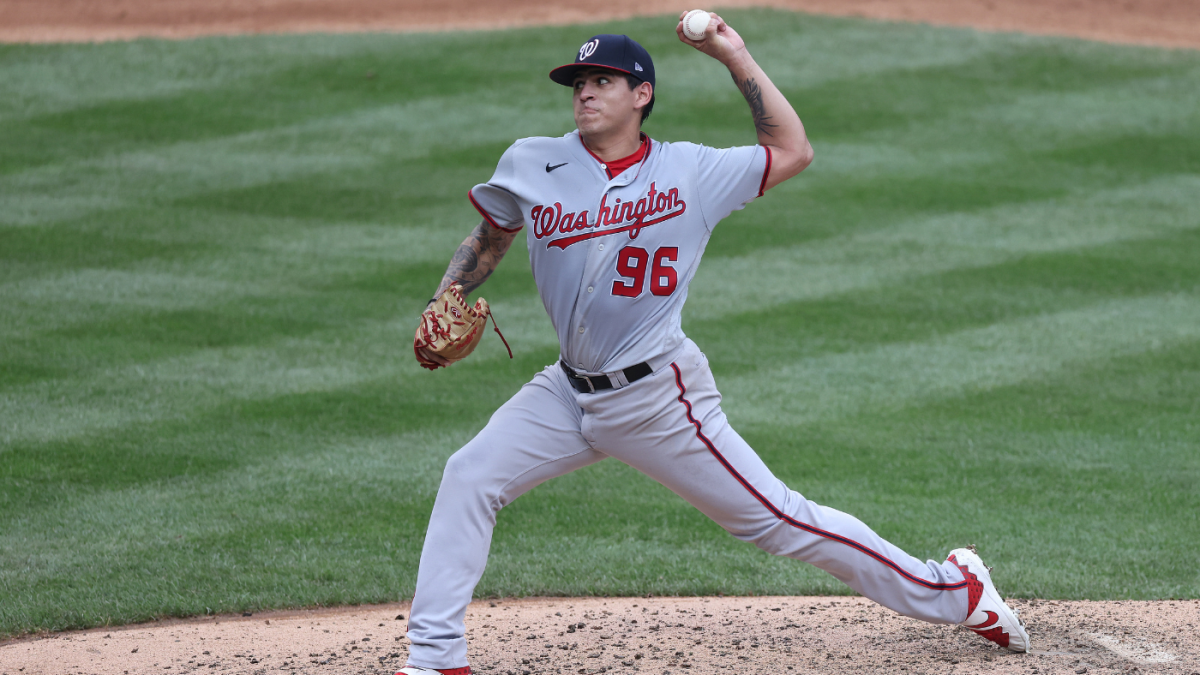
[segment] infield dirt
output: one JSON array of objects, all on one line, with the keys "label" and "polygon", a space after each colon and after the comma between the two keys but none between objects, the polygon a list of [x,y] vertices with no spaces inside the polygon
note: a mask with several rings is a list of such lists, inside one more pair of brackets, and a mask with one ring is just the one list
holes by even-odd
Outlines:
[{"label": "infield dirt", "polygon": [[[83,41],[125,39],[142,36],[181,37],[228,33],[297,32],[417,31],[459,29],[488,29],[530,25],[578,23],[679,12],[704,3],[684,3],[674,0],[438,0],[153,0],[4,0],[0,5],[0,41],[21,42]],[[720,0],[707,7],[771,7],[842,16],[853,16],[1050,35],[1074,36],[1107,41],[1200,49],[1200,2],[1189,0]]]},{"label": "infield dirt", "polygon": [[[860,597],[720,597],[716,598],[538,598],[476,601],[467,612],[473,667],[483,675],[639,673],[647,675],[702,675],[730,669],[751,673],[1109,673],[1156,672],[1200,675],[1200,601],[1111,602],[1015,600],[1033,635],[1033,654],[1011,654],[959,627],[929,625],[897,615]],[[0,675],[78,673],[121,675],[148,673],[390,673],[403,665],[408,651],[404,632],[407,604],[210,617],[32,636],[0,643]],[[617,0],[556,3],[528,0],[506,2],[383,0],[112,0],[4,0],[0,41],[81,41],[287,31],[431,30],[573,23],[683,10],[679,2]],[[719,6],[771,6],[823,13],[1070,36],[1173,47],[1200,48],[1200,3],[1193,0],[790,0],[753,2],[733,0]]]},{"label": "infield dirt", "polygon": [[[958,626],[931,625],[900,616],[860,597],[715,597],[711,598],[537,598],[475,601],[466,613],[472,666],[481,675],[595,675],[601,673],[652,675],[710,675],[724,671],[785,674],[866,672],[915,674],[1062,673],[1168,673],[1184,675],[1200,672],[1200,650],[1195,636],[1200,620],[1200,601],[1138,602],[1081,602],[1018,600],[1013,603],[1025,618],[1033,639],[1033,654],[1010,653]],[[407,603],[180,620],[28,638],[0,646],[0,670],[9,675],[184,673],[258,674],[272,672],[352,675],[391,673],[405,664]]]}]

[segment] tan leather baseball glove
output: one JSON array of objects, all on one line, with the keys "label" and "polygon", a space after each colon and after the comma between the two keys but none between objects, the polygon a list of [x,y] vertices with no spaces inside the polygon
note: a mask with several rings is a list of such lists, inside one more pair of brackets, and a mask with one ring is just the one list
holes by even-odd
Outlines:
[{"label": "tan leather baseball glove", "polygon": [[[433,371],[443,365],[426,359],[421,352],[422,348],[452,363],[463,359],[474,350],[482,338],[491,311],[487,301],[479,297],[473,306],[468,305],[460,284],[453,284],[423,312],[414,337],[414,352],[421,366]],[[512,358],[512,352],[493,318],[493,326]]]}]

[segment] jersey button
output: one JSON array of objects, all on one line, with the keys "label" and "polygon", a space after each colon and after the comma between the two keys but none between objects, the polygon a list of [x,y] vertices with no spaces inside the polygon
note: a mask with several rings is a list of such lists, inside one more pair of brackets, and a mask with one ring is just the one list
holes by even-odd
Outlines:
[{"label": "jersey button", "polygon": [[585,328],[584,327],[580,327],[578,330],[579,335],[580,334],[582,334],[585,332]]},{"label": "jersey button", "polygon": [[604,249],[604,244],[599,244],[598,246],[598,250],[603,251]]},{"label": "jersey button", "polygon": [[587,289],[588,294],[593,292],[593,288],[594,287],[590,286]]}]

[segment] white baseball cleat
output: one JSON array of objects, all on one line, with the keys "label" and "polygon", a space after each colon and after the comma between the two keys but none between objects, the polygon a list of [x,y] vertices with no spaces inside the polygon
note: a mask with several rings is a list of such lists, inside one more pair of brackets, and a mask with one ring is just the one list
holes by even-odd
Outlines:
[{"label": "white baseball cleat", "polygon": [[969,598],[967,618],[962,625],[991,641],[1012,651],[1026,653],[1030,652],[1030,638],[1016,610],[1011,608],[1002,600],[990,577],[990,568],[984,565],[973,546],[950,551],[948,561],[958,566],[962,571],[968,583]]}]

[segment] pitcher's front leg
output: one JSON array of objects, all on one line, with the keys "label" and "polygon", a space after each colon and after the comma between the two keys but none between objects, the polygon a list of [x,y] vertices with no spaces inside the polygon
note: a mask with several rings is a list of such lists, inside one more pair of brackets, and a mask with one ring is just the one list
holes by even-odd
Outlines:
[{"label": "pitcher's front leg", "polygon": [[[642,471],[688,501],[735,536],[774,554],[792,557],[820,567],[865,596],[904,615],[936,623],[959,623],[967,617],[968,585],[960,569],[950,562],[920,561],[884,539],[856,517],[810,501],[775,477],[755,451],[731,428],[720,406],[721,399],[704,356],[693,346],[659,374],[629,387],[630,402],[621,406],[617,400],[624,391],[615,393],[609,406],[594,418],[598,449]],[[645,418],[638,439],[622,435],[632,420]]]}]

